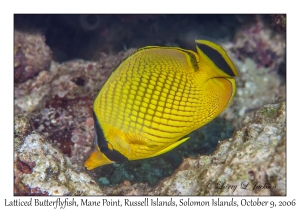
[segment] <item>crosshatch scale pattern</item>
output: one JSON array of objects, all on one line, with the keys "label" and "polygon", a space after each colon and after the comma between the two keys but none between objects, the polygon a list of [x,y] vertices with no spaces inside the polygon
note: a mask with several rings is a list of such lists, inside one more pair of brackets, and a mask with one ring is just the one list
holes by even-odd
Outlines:
[{"label": "crosshatch scale pattern", "polygon": [[[207,118],[214,118],[215,114],[220,106],[217,102],[219,97],[217,93],[204,92],[202,87],[196,82],[195,72],[198,68],[194,55],[189,51],[169,49],[162,50],[153,48],[151,51],[144,49],[148,53],[139,52],[138,57],[134,53],[129,60],[125,60],[111,76],[110,81],[105,83],[98,96],[95,102],[94,108],[99,115],[101,120],[100,122],[105,134],[110,132],[104,129],[108,127],[112,127],[122,132],[130,143],[135,143],[143,142],[147,144],[147,147],[140,146],[144,148],[134,152],[157,151],[162,146],[173,143],[207,122]],[[210,103],[210,109],[206,104]],[[142,142],[138,140],[142,138]]]}]

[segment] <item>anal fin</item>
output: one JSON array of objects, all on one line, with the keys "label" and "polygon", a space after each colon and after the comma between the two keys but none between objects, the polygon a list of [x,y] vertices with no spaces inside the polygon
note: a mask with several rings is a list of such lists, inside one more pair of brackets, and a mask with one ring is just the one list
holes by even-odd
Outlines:
[{"label": "anal fin", "polygon": [[160,155],[165,153],[173,149],[184,142],[188,140],[190,137],[186,137],[186,138],[181,139],[177,141],[165,148],[159,151],[153,155],[152,156],[152,157]]}]

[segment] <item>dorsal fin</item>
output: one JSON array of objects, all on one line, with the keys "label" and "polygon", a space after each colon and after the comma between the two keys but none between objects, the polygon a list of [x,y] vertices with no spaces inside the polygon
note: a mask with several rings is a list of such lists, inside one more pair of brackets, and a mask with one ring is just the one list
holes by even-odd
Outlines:
[{"label": "dorsal fin", "polygon": [[211,42],[207,40],[195,40],[196,44],[196,46],[200,61],[199,60],[199,65],[207,65],[211,68],[205,68],[205,70],[211,69],[211,72],[207,72],[210,76],[211,77],[229,77],[238,76],[238,73],[233,63],[229,57],[224,49],[219,45],[215,43]]}]

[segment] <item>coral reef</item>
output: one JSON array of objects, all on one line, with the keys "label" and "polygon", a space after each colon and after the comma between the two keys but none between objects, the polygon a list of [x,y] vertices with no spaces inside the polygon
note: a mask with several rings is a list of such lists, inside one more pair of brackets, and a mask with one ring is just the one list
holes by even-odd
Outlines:
[{"label": "coral reef", "polygon": [[43,70],[48,70],[50,66],[51,58],[51,52],[49,47],[45,43],[45,37],[38,33],[31,33],[15,30],[14,33],[14,82],[23,82],[30,78],[34,77],[37,73]]},{"label": "coral reef", "polygon": [[285,75],[285,63],[286,57],[285,52],[286,48],[285,41],[285,34],[281,33],[277,33],[267,24],[265,22],[263,16],[255,16],[256,20],[253,22],[248,24],[237,31],[232,42],[228,42],[224,43],[224,46],[234,59],[235,63],[239,70],[239,75],[236,79],[237,83],[237,89],[236,94],[230,107],[222,113],[221,117],[232,122],[235,128],[239,128],[245,115],[251,115],[257,109],[265,104],[276,102],[277,99],[285,99],[286,86]]},{"label": "coral reef", "polygon": [[[286,195],[286,188],[286,157],[286,111],[285,102],[266,105],[256,112],[253,119],[246,118],[241,129],[235,132],[232,138],[221,141],[213,154],[207,156],[203,155],[193,158],[185,158],[175,173],[161,181],[153,187],[143,180],[134,184],[127,180],[120,184],[112,186],[106,178],[102,177],[97,181],[104,187],[99,187],[97,183],[84,172],[75,172],[69,158],[64,156],[61,152],[46,141],[41,135],[30,129],[29,121],[23,116],[15,117],[15,195],[33,195],[37,194],[50,195],[100,195],[104,194],[113,195]],[[113,167],[121,167],[117,165]]]},{"label": "coral reef", "polygon": [[233,39],[233,42],[230,47],[228,45],[229,50],[231,50],[238,59],[243,60],[250,58],[256,62],[258,68],[263,67],[269,68],[272,70],[278,71],[279,66],[285,59],[285,50],[286,46],[285,39],[285,35],[281,33],[277,33],[271,28],[263,21],[261,16],[256,16],[256,21],[241,28],[241,30],[238,30]]},{"label": "coral reef", "polygon": [[[56,32],[49,32],[53,16],[47,16],[47,23],[43,31],[47,34],[56,33],[47,44],[55,41],[55,45],[69,46],[66,52],[80,51],[87,60],[76,59],[61,63],[56,62],[58,53],[51,57],[51,53],[41,33],[15,30],[15,82],[14,91],[15,131],[15,195],[48,195],[57,193],[70,195],[87,194],[136,195],[161,195],[190,194],[205,195],[230,194],[230,191],[204,188],[203,176],[215,177],[233,184],[250,177],[269,184],[277,184],[277,188],[272,190],[248,192],[254,194],[264,194],[281,195],[285,194],[285,188],[281,186],[285,181],[285,163],[279,161],[284,161],[285,149],[284,124],[281,128],[273,119],[285,118],[282,106],[276,110],[276,105],[264,106],[285,98],[285,78],[277,73],[285,61],[285,36],[277,34],[259,19],[253,20],[252,16],[188,16],[180,16],[163,16],[155,17],[117,16],[105,16],[98,29],[82,33],[77,33],[76,37],[59,40],[58,38],[63,28],[56,28]],[[114,69],[127,57],[137,49],[131,48],[127,51],[126,46],[164,45],[171,46],[195,46],[187,40],[194,40],[196,34],[205,29],[227,43],[223,46],[234,55],[233,59],[239,68],[239,77],[237,77],[237,92],[230,107],[216,120],[191,134],[191,139],[168,153],[154,158],[105,166],[87,172],[83,164],[93,149],[93,129],[92,106],[93,100],[101,87]],[[91,187],[95,190],[75,192],[74,188],[76,184],[58,180],[60,173],[68,178],[72,175],[72,180],[93,180],[90,185],[99,184],[100,188]],[[259,142],[267,143],[265,149],[271,157],[264,163],[257,156],[262,148]],[[245,165],[239,164],[238,160],[229,155],[245,154],[243,161],[250,161]],[[90,43],[83,43],[82,34],[99,33],[90,39]],[[253,154],[247,155],[245,149],[250,147],[250,141],[256,146]],[[79,41],[92,48],[81,50],[74,46]],[[139,30],[136,35],[131,32],[142,25],[149,27],[144,31]],[[143,39],[136,39],[146,33],[156,35]],[[53,190],[43,182],[52,179]],[[164,25],[171,26],[167,33],[161,33]],[[109,48],[116,47],[118,53],[105,49],[108,42]],[[230,140],[218,141],[231,137],[234,129],[239,130]],[[227,27],[217,27],[221,19]],[[179,25],[190,26],[187,28],[172,24],[176,20]],[[228,42],[231,36],[235,36],[235,42]],[[40,163],[36,156],[46,157]],[[278,142],[272,139],[277,135],[281,138]],[[246,192],[236,190],[233,194],[242,194]],[[120,36],[120,32],[125,30],[129,23],[128,30]],[[253,132],[253,139],[249,138],[248,132]],[[272,170],[277,171],[279,176],[272,175]],[[42,176],[41,181],[36,177],[38,173]],[[44,164],[50,169],[40,168]],[[261,112],[254,112],[262,106]],[[228,151],[221,154],[221,148]],[[243,178],[230,176],[231,173]],[[247,27],[237,27],[247,23]],[[35,22],[42,25],[41,19]],[[233,150],[226,149],[228,144]],[[32,55],[39,53],[32,60]],[[55,47],[51,47],[51,51],[55,51]],[[253,115],[254,119],[246,118]],[[63,186],[58,190],[57,185]],[[50,161],[60,159],[54,163]],[[189,179],[194,181],[184,182]],[[119,21],[113,21],[116,17]],[[233,163],[238,166],[234,168]]]},{"label": "coral reef", "polygon": [[30,125],[28,119],[20,115],[15,118],[15,145],[14,162],[15,182],[14,191],[15,195],[103,195],[103,193],[96,182],[84,173],[78,173],[73,170],[70,160],[64,156],[61,152],[46,141],[41,135],[30,129]]}]

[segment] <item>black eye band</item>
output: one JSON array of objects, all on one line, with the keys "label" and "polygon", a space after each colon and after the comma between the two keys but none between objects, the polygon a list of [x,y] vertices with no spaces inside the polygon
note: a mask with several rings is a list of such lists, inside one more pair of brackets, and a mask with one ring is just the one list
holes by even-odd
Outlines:
[{"label": "black eye band", "polygon": [[211,47],[204,44],[199,44],[198,42],[197,45],[202,52],[207,55],[212,62],[221,70],[227,74],[231,76],[235,76],[234,72],[232,70],[226,61],[220,53],[216,50],[212,48]]}]

